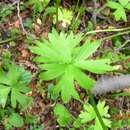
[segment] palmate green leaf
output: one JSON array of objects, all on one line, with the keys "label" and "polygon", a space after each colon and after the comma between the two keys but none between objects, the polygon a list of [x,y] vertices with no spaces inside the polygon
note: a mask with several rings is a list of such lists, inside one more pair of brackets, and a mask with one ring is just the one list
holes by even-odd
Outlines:
[{"label": "palmate green leaf", "polygon": [[[3,106],[1,107],[5,107],[7,100],[8,99],[12,100],[11,101],[11,106],[15,108],[16,108],[17,103],[18,103],[24,108],[28,106],[32,100],[32,98],[27,96],[26,97],[26,93],[30,92],[30,90],[28,86],[27,86],[31,80],[32,78],[32,76],[30,72],[26,71],[21,67],[15,66],[17,65],[12,64],[11,66],[10,64],[9,70],[5,71],[5,72],[2,70],[4,73],[2,73],[2,77],[3,77],[7,80],[4,80],[4,82],[0,80],[0,104]],[[6,81],[8,82],[5,82]]]},{"label": "palmate green leaf", "polygon": [[[94,41],[90,38],[89,37],[83,45],[80,44],[80,43],[82,39],[83,35],[82,33],[75,35],[71,32],[71,33],[67,35],[68,34],[61,32],[59,35],[57,31],[53,29],[51,34],[50,32],[49,35],[49,40],[44,40],[44,43],[38,42],[32,47],[30,47],[31,51],[35,54],[37,54],[36,58],[33,59],[40,64],[39,65],[39,66],[41,70],[40,77],[41,79],[46,81],[56,79],[56,84],[54,88],[52,94],[57,95],[61,94],[62,101],[63,100],[66,104],[72,98],[78,100],[80,99],[78,94],[75,88],[75,82],[76,82],[83,88],[87,90],[88,89],[92,89],[96,81],[85,74],[84,70],[88,70],[88,71],[101,74],[106,72],[115,70],[115,68],[110,66],[111,62],[107,59],[101,60],[97,60],[93,61],[88,59],[99,47],[101,45],[101,41],[99,40]],[[98,67],[101,66],[103,67]]]},{"label": "palmate green leaf", "polygon": [[84,108],[86,112],[84,112],[82,111],[79,116],[80,120],[81,118],[81,123],[86,123],[93,120],[95,117],[96,116],[94,110],[93,112],[93,108],[90,104],[86,104],[85,106],[84,104]]},{"label": "palmate green leaf", "polygon": [[99,60],[89,60],[79,61],[75,63],[76,66],[82,69],[87,70],[94,73],[101,74],[102,74],[108,71],[112,71],[116,69],[116,67],[113,67],[109,65],[111,63],[109,59],[103,59]]},{"label": "palmate green leaf", "polygon": [[[97,116],[97,114],[96,114],[94,109],[93,106],[88,103],[86,104],[84,104],[84,111],[81,112],[79,116],[80,120],[81,118],[81,122],[82,124],[86,123],[90,123],[88,122],[95,120],[94,130],[103,130],[102,127],[102,126]],[[110,128],[111,126],[111,120],[108,118],[110,118],[110,114],[109,116],[108,111],[109,107],[107,106],[105,106],[105,101],[99,101],[97,105],[97,107],[102,119],[103,120],[105,125],[106,125],[106,127]]]},{"label": "palmate green leaf", "polygon": [[57,103],[54,109],[54,113],[57,118],[57,121],[60,125],[61,126],[65,127],[66,126],[71,123],[72,119],[72,116],[70,112],[62,105],[58,103],[58,105]]}]

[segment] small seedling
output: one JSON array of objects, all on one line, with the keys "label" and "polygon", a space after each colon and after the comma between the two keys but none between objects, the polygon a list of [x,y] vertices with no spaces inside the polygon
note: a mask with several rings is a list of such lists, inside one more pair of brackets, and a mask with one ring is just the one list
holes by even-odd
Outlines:
[{"label": "small seedling", "polygon": [[[23,108],[25,108],[32,102],[32,98],[26,95],[29,91],[30,93],[30,88],[28,86],[29,82],[30,83],[32,76],[30,72],[24,70],[24,68],[19,67],[13,64],[11,65],[10,65],[8,70],[6,71],[3,70],[5,69],[0,68],[0,105],[1,103],[2,107],[6,107],[5,106],[7,102],[7,99],[9,99],[11,103],[11,106],[14,108],[16,108],[18,102]],[[10,94],[10,98],[9,96]]]}]

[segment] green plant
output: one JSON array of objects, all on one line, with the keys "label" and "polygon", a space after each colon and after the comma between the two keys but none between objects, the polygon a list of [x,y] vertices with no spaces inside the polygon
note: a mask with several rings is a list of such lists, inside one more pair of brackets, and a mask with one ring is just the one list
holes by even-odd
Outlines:
[{"label": "green plant", "polygon": [[130,5],[129,0],[118,0],[118,2],[110,1],[108,1],[107,6],[111,8],[116,10],[113,14],[115,17],[116,21],[118,21],[122,19],[126,22],[127,21],[126,12],[125,14],[125,9],[130,10]]},{"label": "green plant", "polygon": [[[4,111],[7,111],[5,112],[4,113],[4,117],[3,115],[2,119],[4,126],[5,130],[13,130],[13,128],[17,128],[22,127],[26,124],[27,124],[33,127],[33,129],[28,129],[30,130],[34,130],[35,128],[35,126],[36,128],[38,124],[37,123],[38,120],[37,120],[36,116],[29,114],[31,113],[26,113],[25,115],[21,115],[18,113],[13,110],[15,109],[10,108],[8,109],[4,108]],[[41,130],[43,130],[42,128]]]},{"label": "green plant", "polygon": [[[58,7],[58,22],[63,22],[61,23],[65,26],[67,23],[69,26],[73,17],[73,12],[71,11],[60,7],[59,9]],[[53,23],[56,24],[56,15],[54,15],[53,18]]]},{"label": "green plant", "polygon": [[17,65],[12,64],[12,66],[11,64],[6,72],[4,69],[0,68],[0,105],[1,103],[2,107],[6,107],[5,106],[7,102],[7,98],[11,103],[11,106],[15,109],[18,102],[23,108],[25,108],[32,102],[32,98],[26,95],[29,91],[30,93],[30,88],[28,86],[29,82],[30,83],[32,76],[30,72],[24,70],[24,68],[16,66]]},{"label": "green plant", "polygon": [[43,16],[43,18],[44,18],[49,15],[53,14],[53,16],[56,12],[56,8],[53,6],[49,7],[51,6],[47,7]]},{"label": "green plant", "polygon": [[23,118],[19,113],[15,112],[16,111],[12,108],[8,106],[9,107],[4,108],[0,108],[0,124],[2,124],[4,128],[4,130],[13,130],[14,127],[22,127],[24,125],[24,121]]},{"label": "green plant", "polygon": [[[93,106],[88,103],[84,104],[84,111],[81,112],[79,116],[79,119],[82,125],[83,124],[88,123],[94,120],[95,122],[94,124],[96,125],[89,126],[91,125],[87,125],[93,130],[103,130],[102,127],[102,125],[101,125],[96,113],[95,112],[94,108],[93,107]],[[110,128],[111,126],[111,120],[108,118],[110,118],[110,114],[109,116],[108,111],[109,107],[107,106],[105,106],[105,101],[99,101],[97,105],[97,108],[105,125]]]},{"label": "green plant", "polygon": [[95,41],[90,38],[87,39],[83,45],[80,45],[80,41],[82,40],[82,34],[73,35],[75,34],[71,33],[68,35],[62,32],[61,31],[60,36],[54,29],[49,35],[49,41],[45,40],[44,39],[44,44],[39,41],[35,42],[36,46],[34,46],[30,47],[30,49],[33,53],[39,55],[33,60],[36,62],[40,63],[39,67],[41,68],[40,78],[46,81],[56,79],[57,83],[55,87],[54,88],[53,93],[56,94],[61,93],[61,97],[66,104],[71,98],[72,97],[78,100],[80,100],[79,96],[74,86],[74,82],[77,81],[78,84],[83,88],[87,90],[87,89],[91,89],[95,83],[95,80],[86,75],[83,71],[84,69],[93,73],[102,74],[108,71],[112,71],[116,69],[116,67],[114,67],[110,66],[110,62],[111,63],[109,59],[102,59],[96,60],[88,59],[97,49],[101,44],[101,43],[100,39]]},{"label": "green plant", "polygon": [[8,122],[11,126],[18,127],[22,127],[24,124],[23,118],[17,113],[12,113],[9,117]]},{"label": "green plant", "polygon": [[29,130],[44,130],[45,127],[44,124],[42,124],[40,125],[31,127],[30,129],[26,129]]},{"label": "green plant", "polygon": [[130,124],[130,119],[122,119],[120,120],[116,120],[112,122],[112,127],[113,129],[111,130],[123,129],[128,128],[129,130],[130,126],[129,128]]},{"label": "green plant", "polygon": [[106,57],[110,59],[112,59],[110,60],[114,62],[113,63],[121,62],[124,63],[125,66],[127,64],[125,63],[124,62],[129,59],[129,56],[124,55],[126,54],[119,53],[115,53],[117,52],[113,53],[113,50],[111,50],[109,51],[104,53],[103,57],[105,57],[106,59]]},{"label": "green plant", "polygon": [[85,13],[85,9],[84,6],[81,5],[80,7],[76,7],[75,10],[73,8],[74,12],[73,10],[74,13],[73,14],[77,17],[73,17],[71,24],[71,28],[75,33],[77,29],[78,29],[82,22],[82,18]]},{"label": "green plant", "polygon": [[60,126],[64,127],[67,126],[72,123],[72,116],[70,112],[62,105],[60,104],[56,104],[55,108],[54,109],[54,113],[57,118],[57,122],[61,125]]},{"label": "green plant", "polygon": [[14,7],[6,4],[0,4],[0,20],[1,18],[0,23],[3,23],[7,21],[7,16],[10,16],[12,13],[14,9]]},{"label": "green plant", "polygon": [[51,7],[46,8],[45,12],[43,17],[45,21],[46,16],[51,15],[53,16],[53,24],[57,24],[57,22],[59,22],[63,25],[61,26],[65,28],[69,25],[70,25],[73,17],[73,12],[70,10],[60,7],[58,7],[58,18],[57,20],[57,15],[56,11],[57,13],[57,8],[53,6]]},{"label": "green plant", "polygon": [[29,0],[28,4],[29,3],[31,5],[33,5],[34,12],[39,13],[41,13],[49,3],[51,1],[49,0]]}]

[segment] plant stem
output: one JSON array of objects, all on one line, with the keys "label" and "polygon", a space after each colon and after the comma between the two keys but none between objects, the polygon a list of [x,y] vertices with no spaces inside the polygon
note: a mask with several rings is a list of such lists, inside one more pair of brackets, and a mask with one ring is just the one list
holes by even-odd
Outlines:
[{"label": "plant stem", "polygon": [[103,5],[103,6],[98,9],[97,9],[95,13],[98,14],[104,9],[107,7],[107,3]]},{"label": "plant stem", "polygon": [[101,30],[95,30],[87,32],[85,35],[93,34],[93,33],[106,32],[115,32],[129,30],[130,28],[130,27],[128,27],[124,28],[116,29],[114,28]]},{"label": "plant stem", "polygon": [[79,4],[79,0],[78,0],[75,8],[75,12],[77,9]]},{"label": "plant stem", "polygon": [[[75,19],[73,18],[71,23],[72,25],[72,29],[74,33],[75,30],[75,25],[80,15],[80,13],[79,11]],[[78,7],[79,3],[79,0],[78,0],[74,10],[74,12],[77,12]]]},{"label": "plant stem", "polygon": [[130,92],[123,92],[119,93],[113,94],[110,96],[114,98],[117,97],[126,96],[130,96]]},{"label": "plant stem", "polygon": [[4,40],[0,41],[0,45],[11,41],[15,39],[16,38],[11,38]]},{"label": "plant stem", "polygon": [[112,35],[111,35],[102,39],[102,41],[107,40],[108,40],[117,36],[120,36],[121,35],[130,33],[130,30],[122,32]]},{"label": "plant stem", "polygon": [[115,49],[115,51],[119,51],[130,42],[130,40],[126,40],[120,47]]},{"label": "plant stem", "polygon": [[60,0],[56,0],[56,25],[58,22],[58,11]]},{"label": "plant stem", "polygon": [[[73,32],[75,32],[75,25],[80,15],[80,12],[79,11],[75,19],[73,22],[74,22],[74,24],[72,24],[72,30],[73,30]],[[74,22],[75,21],[75,22]]]},{"label": "plant stem", "polygon": [[94,26],[95,29],[97,22],[97,13],[96,12],[97,8],[96,4],[97,6],[97,0],[93,0],[93,4],[95,4],[93,6],[94,10],[93,11],[92,18]]},{"label": "plant stem", "polygon": [[99,121],[101,124],[103,130],[107,130],[107,129],[104,123],[98,110],[93,96],[89,90],[88,94],[91,102],[93,106],[95,112],[99,120]]}]

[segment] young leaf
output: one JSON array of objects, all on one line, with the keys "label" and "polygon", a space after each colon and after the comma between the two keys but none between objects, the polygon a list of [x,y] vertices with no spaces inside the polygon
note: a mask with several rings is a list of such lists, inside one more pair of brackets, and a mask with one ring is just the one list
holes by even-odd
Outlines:
[{"label": "young leaf", "polygon": [[[64,23],[69,25],[70,24],[73,17],[73,12],[70,10],[65,9],[60,7],[59,9],[58,7],[58,21],[60,22],[64,22]],[[56,15],[54,15],[53,18],[53,23],[56,24]]]},{"label": "young leaf", "polygon": [[116,21],[123,20],[126,22],[127,21],[126,12],[125,14],[125,9],[130,9],[130,5],[129,7],[130,3],[129,5],[129,0],[118,0],[118,2],[108,1],[107,6],[111,8],[116,10],[113,14],[115,17]]},{"label": "young leaf", "polygon": [[115,17],[115,18],[118,22],[120,19],[123,19],[126,23],[127,19],[126,14],[124,8],[121,7],[119,8],[113,13]]},{"label": "young leaf", "polygon": [[9,122],[12,126],[17,127],[22,127],[24,124],[23,118],[17,113],[12,113],[9,118]]},{"label": "young leaf", "polygon": [[57,121],[60,125],[61,126],[65,127],[66,126],[72,122],[72,116],[68,110],[62,105],[60,104],[56,104],[55,108],[54,109],[54,113],[57,118]]},{"label": "young leaf", "polygon": [[[82,124],[87,123],[91,121],[95,120],[95,123],[94,130],[103,130],[99,120],[96,113],[95,112],[93,106],[88,103],[86,104],[84,104],[84,112],[83,110],[79,116],[80,120],[81,118],[81,122]],[[108,108],[109,110],[108,106],[105,106],[105,101],[99,101],[97,105],[98,110],[105,125],[110,128],[111,126],[111,122],[109,118],[110,118],[110,115],[108,113]]]}]

